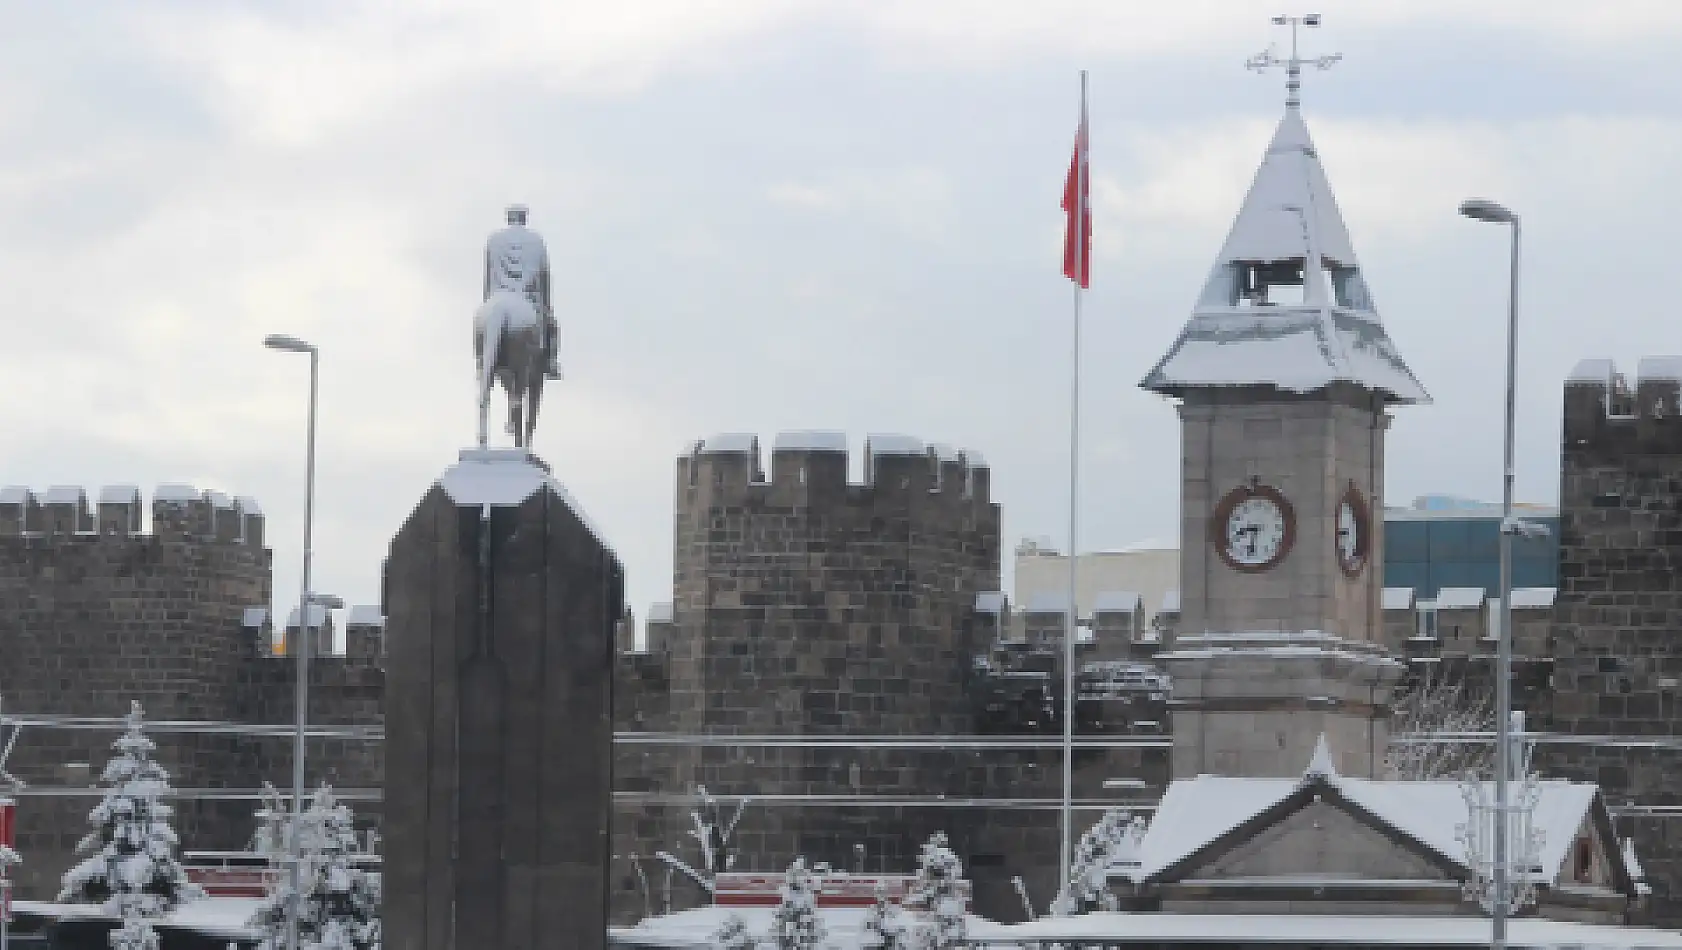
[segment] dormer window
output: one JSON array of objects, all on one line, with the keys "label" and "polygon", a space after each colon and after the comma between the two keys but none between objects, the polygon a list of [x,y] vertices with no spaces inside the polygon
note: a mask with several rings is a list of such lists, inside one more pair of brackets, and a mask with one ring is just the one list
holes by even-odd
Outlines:
[{"label": "dormer window", "polygon": [[1592,877],[1594,852],[1592,839],[1586,836],[1575,839],[1572,857],[1572,879],[1575,883],[1592,884]]},{"label": "dormer window", "polygon": [[1238,278],[1234,306],[1270,306],[1300,304],[1303,296],[1304,274],[1304,259],[1299,258],[1265,262],[1237,262]]}]

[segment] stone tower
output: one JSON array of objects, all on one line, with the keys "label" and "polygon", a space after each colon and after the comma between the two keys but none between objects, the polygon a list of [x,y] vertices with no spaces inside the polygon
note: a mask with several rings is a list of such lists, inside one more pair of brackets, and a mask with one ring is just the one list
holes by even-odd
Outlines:
[{"label": "stone tower", "polygon": [[1342,775],[1373,775],[1388,739],[1383,714],[1403,667],[1383,649],[1381,633],[1383,460],[1388,406],[1429,401],[1426,393],[1395,351],[1379,320],[1335,200],[1293,95],[1186,327],[1141,386],[1178,399],[1182,423],[1181,622],[1175,648],[1163,656],[1175,683],[1173,775],[1285,776],[1297,774],[1323,732]]},{"label": "stone tower", "polygon": [[[1678,748],[1663,742],[1632,746],[1595,741],[1591,737],[1674,734],[1682,669],[1682,648],[1673,632],[1682,620],[1682,588],[1675,580],[1682,567],[1682,356],[1641,358],[1635,380],[1628,380],[1609,359],[1581,361],[1564,384],[1560,492],[1560,578],[1554,618],[1554,669],[1540,728],[1580,739],[1537,747],[1543,774],[1598,784],[1608,799],[1655,805],[1673,804],[1682,763]],[[1673,928],[1682,922],[1682,843],[1667,815],[1638,812],[1621,820],[1620,833],[1634,838],[1652,890],[1649,923]]]},{"label": "stone tower", "polygon": [[[658,692],[658,702],[622,711],[623,729],[716,735],[834,737],[819,746],[623,748],[615,779],[621,789],[683,796],[702,786],[717,796],[754,795],[737,831],[738,869],[780,873],[796,855],[842,868],[894,872],[914,867],[917,847],[935,830],[947,830],[960,852],[1019,852],[980,840],[951,809],[846,805],[791,807],[773,800],[814,795],[883,796],[981,794],[989,763],[953,749],[882,749],[846,741],[861,736],[959,736],[972,732],[973,714],[967,680],[975,653],[974,607],[978,594],[999,587],[999,508],[989,497],[989,470],[980,457],[897,436],[870,436],[865,444],[861,483],[850,480],[847,440],[840,432],[785,432],[776,437],[766,474],[757,436],[724,434],[698,443],[676,463],[674,602],[648,630],[665,670],[639,669],[636,690]],[[621,810],[615,852],[623,857],[679,848],[690,827],[687,808],[638,807]],[[639,905],[629,863],[620,863],[616,887]]]}]

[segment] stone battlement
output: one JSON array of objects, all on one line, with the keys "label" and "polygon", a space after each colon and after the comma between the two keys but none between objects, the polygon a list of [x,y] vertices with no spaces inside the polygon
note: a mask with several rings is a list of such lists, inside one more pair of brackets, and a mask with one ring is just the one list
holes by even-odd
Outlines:
[{"label": "stone battlement", "polygon": [[186,485],[164,484],[155,489],[149,508],[137,487],[125,485],[105,486],[93,497],[81,486],[54,486],[40,493],[19,485],[0,488],[0,537],[149,537],[173,541],[210,541],[264,547],[264,516],[255,498],[233,497],[214,491],[202,491]]},{"label": "stone battlement", "polygon": [[772,445],[770,477],[765,476],[760,440],[754,434],[726,434],[699,441],[678,462],[678,486],[706,490],[724,504],[755,502],[800,507],[826,503],[885,503],[934,496],[984,508],[990,504],[990,470],[980,454],[897,435],[869,435],[864,441],[862,461],[863,482],[852,482],[849,477],[851,458],[845,433],[827,431],[799,431],[778,433]]},{"label": "stone battlement", "polygon": [[1647,454],[1682,454],[1682,356],[1660,356],[1640,359],[1633,385],[1611,359],[1587,359],[1580,361],[1566,380],[1564,396],[1564,447],[1567,452],[1579,447],[1596,448]]}]

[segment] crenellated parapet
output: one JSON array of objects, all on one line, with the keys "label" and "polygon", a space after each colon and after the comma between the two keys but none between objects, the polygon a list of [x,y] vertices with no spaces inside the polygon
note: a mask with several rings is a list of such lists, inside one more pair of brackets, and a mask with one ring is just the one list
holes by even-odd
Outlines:
[{"label": "crenellated parapet", "polygon": [[1633,382],[1622,373],[1611,359],[1586,359],[1579,362],[1565,382],[1564,397],[1563,445],[1566,452],[1578,450],[1665,455],[1682,454],[1682,356],[1642,357]]},{"label": "crenellated parapet", "polygon": [[985,511],[990,505],[990,470],[980,454],[897,435],[869,435],[864,442],[857,483],[850,478],[853,462],[845,433],[822,431],[780,432],[772,444],[768,477],[759,438],[751,434],[725,434],[694,443],[689,453],[677,460],[679,493],[695,493],[706,503],[730,507],[757,503],[777,507],[808,507],[834,505],[893,507],[934,504]]},{"label": "crenellated parapet", "polygon": [[53,486],[40,493],[22,485],[0,488],[0,537],[151,537],[168,541],[207,541],[264,547],[264,515],[255,498],[230,496],[214,491],[202,491],[186,485],[164,484],[154,491],[149,508],[138,487],[127,485],[104,486],[93,496],[81,486],[67,485]]}]

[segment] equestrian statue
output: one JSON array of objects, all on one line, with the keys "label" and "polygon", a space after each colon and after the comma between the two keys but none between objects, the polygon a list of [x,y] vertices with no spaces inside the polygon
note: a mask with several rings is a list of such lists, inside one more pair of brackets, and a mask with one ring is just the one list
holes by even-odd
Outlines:
[{"label": "equestrian statue", "polygon": [[560,380],[548,255],[542,238],[526,226],[527,207],[513,204],[506,211],[507,226],[490,237],[486,245],[483,300],[474,317],[474,343],[479,389],[478,446],[487,447],[489,406],[493,386],[499,381],[508,398],[507,433],[514,437],[516,447],[529,449],[546,378]]}]

